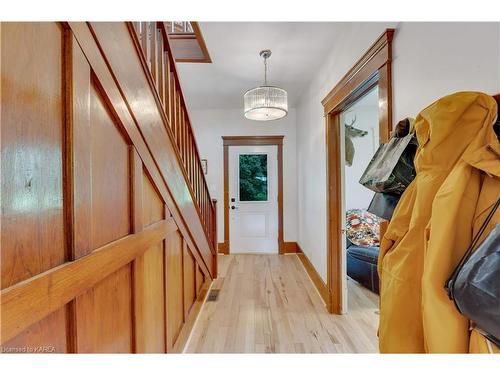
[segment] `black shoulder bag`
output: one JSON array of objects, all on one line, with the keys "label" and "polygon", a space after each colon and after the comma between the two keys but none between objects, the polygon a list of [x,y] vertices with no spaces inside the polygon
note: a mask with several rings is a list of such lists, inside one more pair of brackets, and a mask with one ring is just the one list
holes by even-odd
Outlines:
[{"label": "black shoulder bag", "polygon": [[445,286],[449,297],[454,303],[460,313],[476,324],[476,327],[481,334],[500,347],[500,223],[498,223],[482,243],[473,251],[500,204],[500,199],[498,199],[474,238]]}]

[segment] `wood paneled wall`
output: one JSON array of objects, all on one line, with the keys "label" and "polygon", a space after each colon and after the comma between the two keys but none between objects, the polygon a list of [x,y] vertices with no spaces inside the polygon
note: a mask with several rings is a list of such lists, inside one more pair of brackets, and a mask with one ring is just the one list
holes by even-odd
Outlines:
[{"label": "wood paneled wall", "polygon": [[98,24],[94,29],[88,23],[2,23],[0,27],[1,41],[1,203],[1,264],[0,339],[2,352],[66,352],[93,353],[176,352],[182,349],[216,269],[216,261],[193,200],[189,198],[189,187],[165,125],[145,72],[142,68],[127,26],[123,23]]}]

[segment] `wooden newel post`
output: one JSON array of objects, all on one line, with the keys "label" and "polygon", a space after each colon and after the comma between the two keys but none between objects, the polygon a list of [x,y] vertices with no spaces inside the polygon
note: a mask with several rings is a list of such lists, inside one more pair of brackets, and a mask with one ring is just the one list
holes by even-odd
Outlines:
[{"label": "wooden newel post", "polygon": [[213,268],[213,279],[217,278],[217,260],[218,248],[217,227],[217,201],[216,199],[212,199],[213,207],[213,216],[212,235],[213,247],[215,251],[214,255]]}]

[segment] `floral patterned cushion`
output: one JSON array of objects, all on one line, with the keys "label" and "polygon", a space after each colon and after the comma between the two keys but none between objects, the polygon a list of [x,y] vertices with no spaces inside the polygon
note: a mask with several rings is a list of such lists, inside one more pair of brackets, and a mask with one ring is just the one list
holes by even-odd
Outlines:
[{"label": "floral patterned cushion", "polygon": [[365,247],[379,246],[380,227],[379,229],[380,219],[376,216],[364,210],[356,209],[351,209],[346,212],[346,236],[352,243],[358,246]]}]

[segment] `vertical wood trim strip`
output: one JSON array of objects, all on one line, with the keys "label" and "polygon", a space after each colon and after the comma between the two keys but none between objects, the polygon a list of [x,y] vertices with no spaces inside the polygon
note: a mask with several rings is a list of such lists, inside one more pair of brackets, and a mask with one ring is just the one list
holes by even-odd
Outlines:
[{"label": "vertical wood trim strip", "polygon": [[[65,119],[63,151],[64,155],[63,181],[65,181],[64,190],[64,200],[63,200],[65,219],[66,247],[66,261],[71,261],[75,259],[74,242],[74,222],[73,218],[74,202],[73,194],[74,192],[73,163],[73,61],[73,37],[70,29],[64,29],[64,56],[64,75],[63,79],[64,91],[64,107]],[[67,306],[66,331],[67,344],[66,349],[68,353],[77,353],[77,347],[76,314],[74,301],[70,301]]]},{"label": "vertical wood trim strip", "polygon": [[[167,242],[169,237],[167,235],[166,238],[162,241],[163,251],[162,250],[163,256],[163,278],[164,276],[163,285],[163,290],[164,312],[164,344],[165,352],[168,353],[172,347],[169,342],[168,329],[168,289],[167,285],[168,277],[167,259],[168,257],[167,250],[168,246]],[[164,204],[164,218],[169,218],[172,216],[169,209],[167,204]]]},{"label": "vertical wood trim strip", "polygon": [[214,255],[213,268],[213,279],[217,278],[218,268],[217,256],[218,250],[218,239],[217,218],[217,201],[218,200],[214,199],[212,200],[213,204],[213,246],[215,251],[213,257]]},{"label": "vertical wood trim strip", "polygon": [[[340,173],[328,173],[327,184],[328,209],[327,220],[328,241],[327,246],[331,250],[329,258],[327,262],[327,283],[329,291],[329,300],[328,309],[330,313],[340,314],[342,311],[342,284],[338,282],[337,276],[342,274],[341,247],[341,206],[340,202],[341,198]],[[337,171],[341,168],[340,161],[340,127],[339,114],[335,115],[327,115],[326,124],[327,156],[327,171]]]},{"label": "vertical wood trim strip", "polygon": [[392,130],[392,100],[391,63],[390,61],[379,69],[379,96],[378,100],[379,108],[379,143],[385,143],[389,141],[390,133]]},{"label": "vertical wood trim strip", "polygon": [[278,244],[279,254],[284,254],[284,245],[283,232],[284,228],[283,221],[284,221],[283,214],[283,145],[279,143],[278,148],[277,162],[278,166]]},{"label": "vertical wood trim strip", "polygon": [[[145,273],[144,264],[144,258],[143,254],[132,261],[131,274],[132,282],[131,299],[133,315],[132,318],[132,351],[135,353],[141,353],[145,351],[147,338],[143,334],[144,330],[143,327],[144,319],[143,302],[141,296],[144,289],[144,277]],[[133,144],[130,148],[131,193],[132,233],[140,233],[143,229],[143,168],[142,161]]]},{"label": "vertical wood trim strip", "polygon": [[73,260],[85,255],[91,251],[91,166],[90,91],[91,87],[90,78],[91,72],[87,61],[74,37],[71,43],[77,48],[72,48],[72,77],[70,106],[71,110],[71,119],[69,125],[71,138],[67,140],[72,150],[71,157],[73,200]]},{"label": "vertical wood trim strip", "polygon": [[[65,94],[65,114],[66,118],[65,131],[65,178],[66,186],[65,191],[66,205],[65,209],[68,241],[67,242],[67,261],[73,261],[91,252],[91,181],[90,106],[90,91],[91,87],[90,78],[91,74],[89,64],[69,28],[64,34]],[[68,351],[74,353],[78,352],[77,320],[76,300],[68,302],[67,332],[68,342]]]},{"label": "vertical wood trim strip", "polygon": [[224,212],[224,249],[223,253],[228,255],[230,251],[229,226],[229,169],[229,160],[228,162],[229,154],[229,146],[224,144],[223,148],[223,152],[224,184],[224,200],[223,204]]},{"label": "vertical wood trim strip", "polygon": [[[181,258],[181,283],[182,299],[181,304],[182,302],[183,312],[183,323],[185,323],[187,319],[187,312],[185,308],[186,303],[185,302],[186,297],[185,294],[185,255],[187,251],[187,244],[183,237],[182,239],[181,237],[181,253],[182,251]],[[179,335],[174,339],[177,340],[178,336]]]},{"label": "vertical wood trim strip", "polygon": [[132,207],[131,213],[132,211],[132,233],[137,233],[143,230],[143,166],[142,161],[137,151],[134,146],[130,146],[131,182],[131,189],[132,195],[131,199]]},{"label": "vertical wood trim strip", "polygon": [[182,261],[183,265],[182,270],[182,282],[183,286],[182,291],[183,299],[182,297],[183,315],[183,320],[185,323],[188,317],[189,313],[189,311],[188,302],[186,296],[186,286],[187,288],[185,277],[186,279],[186,266],[187,264],[186,259],[189,255],[188,253],[188,249],[185,241],[183,241],[182,252]]}]

